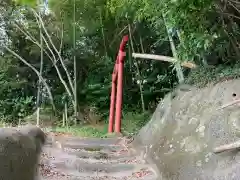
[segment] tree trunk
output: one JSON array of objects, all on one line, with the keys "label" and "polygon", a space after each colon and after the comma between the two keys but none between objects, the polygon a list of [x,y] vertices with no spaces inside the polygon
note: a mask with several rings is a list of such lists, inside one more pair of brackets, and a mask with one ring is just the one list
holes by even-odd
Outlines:
[{"label": "tree trunk", "polygon": [[183,73],[178,57],[174,42],[170,33],[169,32],[169,28],[166,21],[164,14],[163,13],[163,18],[166,29],[170,44],[173,56],[176,60],[175,67],[176,70],[179,83],[183,83],[184,81],[184,77]]},{"label": "tree trunk", "polygon": [[77,96],[77,69],[76,65],[77,67],[76,60],[76,53],[75,55],[76,51],[76,23],[75,25],[76,21],[76,4],[75,0],[74,0],[73,7],[74,5],[73,9],[73,13],[74,11],[73,16],[73,44],[74,54],[73,58],[74,64],[74,99],[75,103],[74,104],[74,111],[75,121],[75,125],[77,125],[78,110],[77,105],[78,104],[77,101],[78,101]]},{"label": "tree trunk", "polygon": [[65,121],[68,129],[68,112],[67,103],[65,103],[65,109],[64,107],[65,111],[64,115],[65,113]]},{"label": "tree trunk", "polygon": [[[139,86],[140,90],[141,94],[140,92],[141,95],[142,109],[144,113],[146,111],[145,106],[144,98],[143,93],[143,83],[142,85],[143,81],[141,78],[141,82]],[[142,52],[143,54],[144,52],[144,50],[141,35],[140,37],[140,41]],[[139,67],[138,69],[138,70],[140,74]]]},{"label": "tree trunk", "polygon": [[[137,73],[137,77],[140,82],[139,84],[139,88],[141,99],[142,111],[145,112],[145,105],[143,91],[142,80],[138,64],[137,60],[135,59],[134,65],[136,66]],[[133,53],[135,52],[134,49],[132,37],[132,34],[130,24],[129,26],[130,42],[132,51]]]},{"label": "tree trunk", "polygon": [[[71,89],[68,88],[68,86],[66,82],[63,78],[61,73],[57,65],[57,59],[49,44],[43,34],[42,33],[42,38],[47,47],[48,51],[44,49],[43,50],[44,52],[52,62],[54,67],[56,70],[59,78],[65,89],[72,101],[73,106],[75,104],[73,100],[74,99],[72,93]],[[41,48],[41,44],[39,43],[38,42],[28,31],[25,31],[22,29],[16,24],[15,25],[25,36],[29,38],[29,40],[35,44],[40,48]],[[48,52],[49,50],[50,54],[51,52],[52,58]],[[39,23],[39,28],[40,30],[41,26]]]},{"label": "tree trunk", "polygon": [[65,112],[63,112],[62,115],[62,127],[65,127]]},{"label": "tree trunk", "polygon": [[61,64],[67,76],[70,87],[72,91],[73,92],[74,92],[74,88],[73,84],[72,79],[68,70],[61,56],[61,55],[54,44],[51,37],[48,32],[42,19],[41,16],[38,15],[34,9],[32,9],[33,12],[36,18],[36,19],[41,26],[49,41],[53,49],[56,53]]},{"label": "tree trunk", "polygon": [[[40,122],[40,103],[41,89],[41,85],[42,83],[40,78],[39,77],[38,84],[37,99],[36,105],[37,107],[37,120],[36,125],[39,126]],[[40,35],[41,51],[41,56],[40,65],[40,69],[39,73],[41,77],[42,76],[43,66],[43,43],[42,34],[42,30],[40,27]]]},{"label": "tree trunk", "polygon": [[50,88],[44,79],[40,74],[38,70],[24,59],[15,52],[14,51],[10,49],[6,46],[5,49],[21,61],[26,65],[32,69],[37,75],[40,79],[45,87],[46,87],[49,97],[50,100],[53,108],[54,112],[56,112],[56,108],[54,103],[52,94]]}]

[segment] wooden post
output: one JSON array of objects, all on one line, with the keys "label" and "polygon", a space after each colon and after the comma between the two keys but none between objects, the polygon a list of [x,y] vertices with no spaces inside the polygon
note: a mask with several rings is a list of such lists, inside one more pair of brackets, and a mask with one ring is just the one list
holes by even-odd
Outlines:
[{"label": "wooden post", "polygon": [[[108,132],[111,133],[113,132],[114,117],[115,107],[116,86],[117,70],[117,60],[116,62],[113,73],[112,74],[112,84],[111,95],[110,110],[109,119]],[[118,57],[117,58],[118,60]]]},{"label": "wooden post", "polygon": [[[122,105],[122,101],[123,81],[123,74],[124,62],[125,54],[124,50],[128,40],[128,35],[124,36],[120,45],[118,55],[116,61],[116,65],[115,63],[114,70],[112,76],[112,83],[111,102],[110,108],[109,123],[108,131],[110,134],[113,130],[114,117],[115,101],[115,94],[116,96],[116,101],[115,120],[115,132],[120,133],[121,129],[121,123]],[[117,92],[115,92],[116,84],[117,82]]]},{"label": "wooden post", "polygon": [[[159,55],[149,54],[136,53],[132,53],[132,56],[135,58],[147,59],[154,60],[164,61],[166,62],[175,63],[176,61],[176,59],[172,57]],[[197,66],[197,65],[193,63],[188,61],[185,61],[181,63],[181,66],[189,68],[196,68]]]}]

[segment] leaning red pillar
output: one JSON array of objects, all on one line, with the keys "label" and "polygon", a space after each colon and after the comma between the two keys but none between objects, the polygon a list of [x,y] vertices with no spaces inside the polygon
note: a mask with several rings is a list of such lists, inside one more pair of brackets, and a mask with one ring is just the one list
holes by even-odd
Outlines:
[{"label": "leaning red pillar", "polygon": [[120,45],[118,56],[118,64],[117,73],[118,71],[117,79],[117,83],[116,106],[115,123],[115,131],[116,133],[120,133],[121,131],[121,122],[122,110],[122,106],[123,88],[123,75],[124,63],[124,59],[126,55],[126,53],[124,51],[126,44],[128,40],[128,36],[124,36]]},{"label": "leaning red pillar", "polygon": [[115,113],[114,115],[115,111],[115,107],[116,91],[116,87],[117,71],[117,65],[118,67],[117,61],[119,60],[117,60],[115,65],[114,70],[112,74],[112,82],[111,97],[110,108],[109,121],[108,128],[108,132],[111,133],[113,132],[114,117]]}]

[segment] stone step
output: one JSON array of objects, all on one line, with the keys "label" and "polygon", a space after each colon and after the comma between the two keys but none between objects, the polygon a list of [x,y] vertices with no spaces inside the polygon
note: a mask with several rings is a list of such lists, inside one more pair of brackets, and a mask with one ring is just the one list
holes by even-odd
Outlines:
[{"label": "stone step", "polygon": [[110,176],[100,177],[89,177],[83,176],[79,177],[73,176],[64,176],[58,175],[60,176],[56,176],[42,177],[38,178],[38,180],[158,180],[158,178],[153,175],[150,175],[142,177],[114,177]]},{"label": "stone step", "polygon": [[139,172],[143,169],[148,169],[149,165],[143,165],[135,164],[137,165],[127,164],[117,164],[113,165],[109,164],[78,164],[66,163],[62,163],[58,162],[60,163],[54,163],[53,165],[56,172],[65,172],[62,174],[66,174],[72,176],[77,176],[85,177],[83,176],[94,177],[104,177],[108,176],[121,178],[120,177],[132,176],[131,175],[135,172]]},{"label": "stone step", "polygon": [[112,153],[108,152],[107,153],[103,151],[92,151],[90,152],[85,150],[81,150],[75,151],[76,150],[71,151],[71,149],[65,150],[63,150],[59,148],[53,148],[45,146],[44,149],[44,151],[48,156],[55,157],[55,156],[59,158],[64,157],[84,159],[90,159],[103,160],[107,160],[112,161],[132,159],[135,155],[133,153],[125,152],[120,153],[122,154],[117,155],[113,151]]},{"label": "stone step", "polygon": [[48,141],[58,141],[63,143],[64,142],[76,143],[91,144],[98,144],[113,145],[118,143],[121,139],[122,138],[88,138],[76,137],[72,137],[56,136],[48,135],[47,137]]},{"label": "stone step", "polygon": [[122,145],[117,144],[117,141],[119,140],[113,139],[98,139],[100,140],[94,139],[80,139],[80,138],[72,140],[68,140],[66,137],[65,140],[62,138],[58,140],[54,139],[54,140],[52,139],[48,136],[46,144],[46,146],[59,146],[62,148],[66,148],[78,150],[81,149],[85,149],[88,151],[100,151],[104,150],[113,151],[117,151],[123,148]]},{"label": "stone step", "polygon": [[90,144],[79,142],[74,143],[72,142],[65,142],[61,143],[60,141],[62,148],[80,149],[84,149],[88,151],[99,151],[105,149],[107,149],[111,151],[117,151],[122,149],[123,147],[121,145],[117,145],[101,144]]},{"label": "stone step", "polygon": [[[105,164],[107,165],[98,164],[92,165],[94,164],[77,164],[69,162],[65,163],[61,162],[51,162],[50,168],[51,167],[52,167],[50,171],[54,172],[53,176],[44,176],[46,180],[52,178],[52,180],[55,179],[62,180],[66,179],[71,180],[76,180],[80,179],[83,180],[87,179],[100,180],[100,179],[105,180],[126,180],[130,179],[132,180],[136,179],[137,180],[141,179],[148,180],[157,180],[156,175],[152,169],[147,164],[145,165],[131,165],[121,164],[115,165]],[[142,178],[138,177],[137,178],[135,173],[139,173],[143,169],[151,171],[146,175],[142,175],[144,176]]]},{"label": "stone step", "polygon": [[[93,138],[89,139],[79,138],[70,138],[66,137],[65,139],[61,137],[59,140],[58,138],[60,146],[58,147],[54,146],[54,143],[49,142],[44,148],[43,150],[45,154],[43,154],[42,163],[47,167],[49,167],[51,172],[55,172],[51,176],[47,176],[40,180],[56,180],[54,179],[63,180],[130,180],[157,180],[157,176],[154,172],[153,165],[149,164],[145,164],[144,160],[141,157],[136,151],[126,150],[125,146],[121,144],[117,144],[119,140],[115,138],[109,139],[99,139]],[[144,171],[148,173],[141,176],[143,177],[138,177],[139,173]]]}]

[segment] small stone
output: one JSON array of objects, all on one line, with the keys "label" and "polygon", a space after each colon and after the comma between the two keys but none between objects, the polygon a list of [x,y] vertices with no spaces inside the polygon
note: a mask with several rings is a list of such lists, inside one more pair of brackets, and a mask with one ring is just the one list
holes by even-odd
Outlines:
[{"label": "small stone", "polygon": [[201,160],[200,160],[196,162],[196,166],[199,167],[203,166],[202,165],[202,164]]}]

